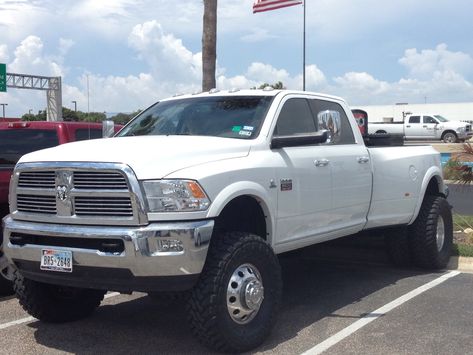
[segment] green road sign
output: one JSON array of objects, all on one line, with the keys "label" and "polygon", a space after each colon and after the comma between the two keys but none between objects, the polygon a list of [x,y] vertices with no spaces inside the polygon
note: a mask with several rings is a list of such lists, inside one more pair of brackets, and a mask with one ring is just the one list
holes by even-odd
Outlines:
[{"label": "green road sign", "polygon": [[0,92],[6,92],[7,85],[6,84],[6,64],[4,64],[0,63]]}]

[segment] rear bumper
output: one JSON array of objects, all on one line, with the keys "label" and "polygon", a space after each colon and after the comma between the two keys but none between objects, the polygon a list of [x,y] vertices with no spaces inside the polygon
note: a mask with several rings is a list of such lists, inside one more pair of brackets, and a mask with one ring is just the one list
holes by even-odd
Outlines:
[{"label": "rear bumper", "polygon": [[[19,269],[24,276],[38,281],[71,286],[121,291],[139,291],[184,290],[192,287],[202,270],[206,257],[214,222],[210,220],[164,223],[152,223],[144,227],[76,226],[18,221],[9,216],[4,219],[4,238],[3,249],[8,263]],[[40,270],[41,250],[46,248],[72,251],[73,261],[73,269],[72,273]],[[111,244],[120,246],[109,250],[105,249]],[[169,250],[169,245],[175,246],[173,250]]]}]

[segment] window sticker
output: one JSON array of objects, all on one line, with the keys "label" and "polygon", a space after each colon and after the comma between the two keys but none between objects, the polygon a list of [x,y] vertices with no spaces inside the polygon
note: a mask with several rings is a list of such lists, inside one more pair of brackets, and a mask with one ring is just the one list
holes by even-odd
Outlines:
[{"label": "window sticker", "polygon": [[233,126],[232,129],[233,132],[240,132],[242,128],[241,126]]},{"label": "window sticker", "polygon": [[252,134],[252,132],[243,130],[242,129],[239,133],[239,135],[247,136],[251,136]]},{"label": "window sticker", "polygon": [[243,126],[243,130],[249,131],[253,131],[254,129],[254,127],[252,126]]}]

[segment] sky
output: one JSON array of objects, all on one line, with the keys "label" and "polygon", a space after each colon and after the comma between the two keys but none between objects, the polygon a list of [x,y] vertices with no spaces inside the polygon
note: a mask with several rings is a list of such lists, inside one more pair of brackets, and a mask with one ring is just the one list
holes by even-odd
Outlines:
[{"label": "sky", "polygon": [[[0,0],[0,63],[7,63],[7,73],[15,73],[62,77],[64,106],[72,109],[77,100],[77,110],[113,113],[136,111],[177,93],[189,93],[201,91],[201,49],[203,0]],[[473,102],[473,0],[402,0],[392,1],[366,0],[306,0],[306,90],[344,97],[351,106],[393,104],[398,102],[417,103]],[[252,14],[252,0],[218,0],[217,64],[217,89],[246,88],[282,81],[287,89],[302,89],[302,49],[303,9],[300,5],[268,12]],[[44,109],[46,105],[46,92],[8,88],[7,93],[0,93],[0,103],[7,103],[6,116],[13,117]],[[89,100],[87,93],[87,80],[89,84]]]}]

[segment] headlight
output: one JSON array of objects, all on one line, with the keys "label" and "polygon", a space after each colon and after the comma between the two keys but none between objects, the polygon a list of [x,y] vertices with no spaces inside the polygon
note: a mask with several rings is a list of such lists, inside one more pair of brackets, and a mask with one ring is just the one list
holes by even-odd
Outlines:
[{"label": "headlight", "polygon": [[466,132],[465,131],[465,127],[461,127],[457,129],[457,132],[462,133]]},{"label": "headlight", "polygon": [[149,212],[181,212],[204,211],[209,207],[210,201],[202,188],[197,182],[189,180],[150,180],[141,182],[146,195],[149,209]]}]

